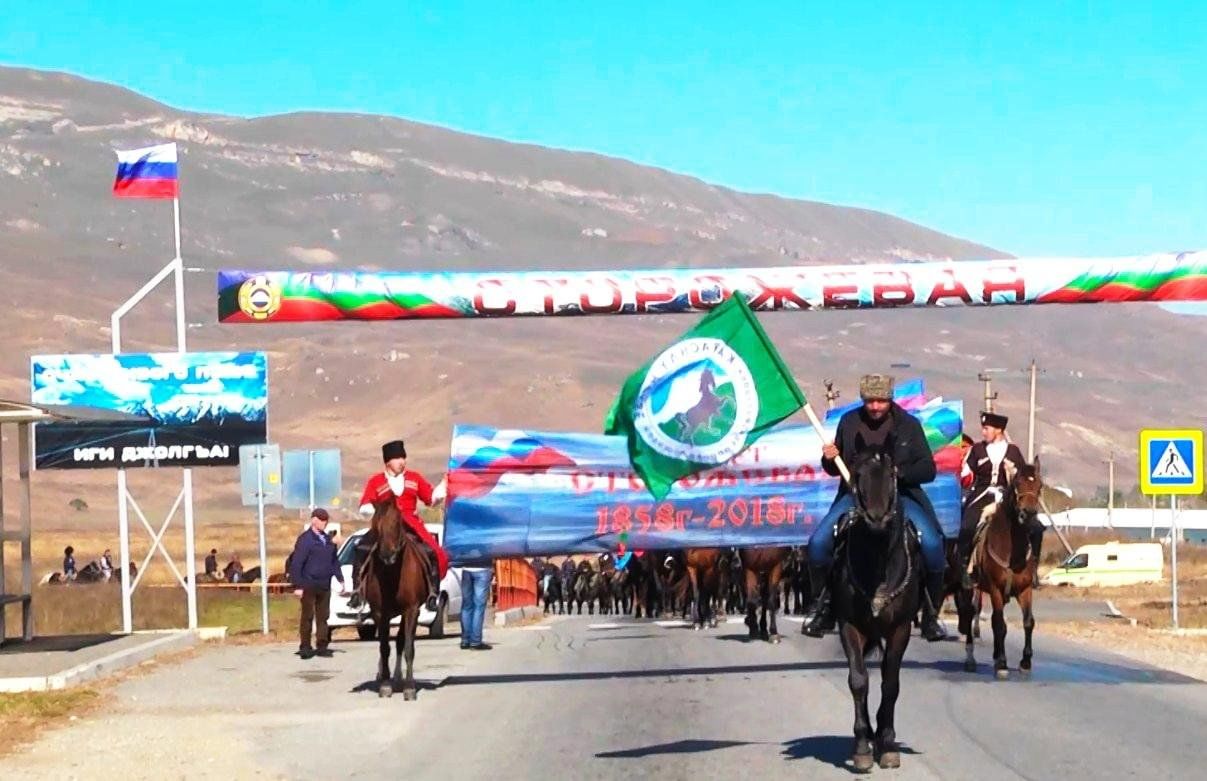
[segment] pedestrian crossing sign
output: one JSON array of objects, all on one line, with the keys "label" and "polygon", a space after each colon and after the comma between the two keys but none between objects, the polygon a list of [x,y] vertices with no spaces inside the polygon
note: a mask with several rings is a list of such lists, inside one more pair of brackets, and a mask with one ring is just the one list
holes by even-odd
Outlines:
[{"label": "pedestrian crossing sign", "polygon": [[1141,430],[1139,451],[1140,459],[1140,481],[1142,492],[1147,495],[1196,495],[1204,492],[1204,434],[1202,430],[1192,429],[1154,430]]}]

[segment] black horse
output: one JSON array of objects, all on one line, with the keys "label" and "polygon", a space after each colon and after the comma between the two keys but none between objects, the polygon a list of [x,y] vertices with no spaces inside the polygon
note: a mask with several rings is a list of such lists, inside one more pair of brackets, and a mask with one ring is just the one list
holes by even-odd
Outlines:
[{"label": "black horse", "polygon": [[595,580],[596,574],[594,569],[589,561],[583,560],[577,567],[573,592],[570,600],[577,603],[577,612],[580,616],[583,611],[583,604],[587,604],[589,614],[594,615]]},{"label": "black horse", "polygon": [[[870,771],[876,754],[881,768],[897,768],[901,762],[894,729],[894,710],[899,691],[902,660],[910,639],[912,619],[918,610],[922,585],[921,551],[915,534],[907,528],[897,490],[897,473],[890,456],[891,446],[882,451],[872,451],[854,464],[852,481],[855,507],[847,516],[846,541],[836,555],[833,589],[833,601],[841,642],[848,661],[850,686],[855,712],[853,761],[856,772]],[[868,710],[869,676],[865,657],[875,648],[882,648],[881,679],[881,698],[874,736]]]},{"label": "black horse", "polygon": [[560,614],[564,613],[564,600],[562,592],[562,585],[561,574],[556,566],[548,562],[540,576],[539,585],[544,604],[544,614],[548,614],[556,609],[556,613]]}]

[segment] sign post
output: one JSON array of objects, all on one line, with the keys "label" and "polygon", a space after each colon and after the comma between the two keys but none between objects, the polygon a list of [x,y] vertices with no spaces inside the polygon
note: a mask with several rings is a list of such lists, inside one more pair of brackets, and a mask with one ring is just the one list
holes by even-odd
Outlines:
[{"label": "sign post", "polygon": [[336,448],[325,449],[287,450],[282,453],[282,462],[284,485],[281,504],[286,508],[314,510],[318,506],[333,507],[339,505],[342,486],[341,451]]},{"label": "sign post", "polygon": [[1174,629],[1179,629],[1177,560],[1178,528],[1178,495],[1200,495],[1204,490],[1204,432],[1200,429],[1147,429],[1140,432],[1140,483],[1142,492],[1149,496],[1168,495],[1170,499],[1171,577],[1171,616]]},{"label": "sign post", "polygon": [[266,548],[265,505],[269,503],[279,504],[281,500],[280,459],[279,446],[274,444],[261,445],[244,445],[240,447],[240,476],[244,505],[256,504],[258,516],[259,554],[261,567],[262,631],[266,636],[269,632],[268,601],[268,590],[267,586],[269,571]]}]

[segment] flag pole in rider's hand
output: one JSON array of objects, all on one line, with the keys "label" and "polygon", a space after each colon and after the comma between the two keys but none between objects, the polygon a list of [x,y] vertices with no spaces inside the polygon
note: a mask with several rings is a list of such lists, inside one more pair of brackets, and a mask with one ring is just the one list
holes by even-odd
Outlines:
[{"label": "flag pole in rider's hand", "polygon": [[[802,408],[809,421],[819,436],[823,443],[828,442],[824,428],[810,404],[806,401]],[[834,460],[836,466],[845,482],[849,485],[851,484],[851,476],[848,469],[840,454]]]}]

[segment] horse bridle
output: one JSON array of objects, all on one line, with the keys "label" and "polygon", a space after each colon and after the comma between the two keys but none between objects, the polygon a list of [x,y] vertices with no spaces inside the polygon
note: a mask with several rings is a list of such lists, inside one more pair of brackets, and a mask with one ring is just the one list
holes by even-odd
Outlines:
[{"label": "horse bridle", "polygon": [[1032,490],[1022,491],[1017,484],[1021,478],[1017,478],[1011,483],[1012,501],[1016,511],[1016,515],[1019,523],[1024,523],[1038,516],[1038,509],[1023,509],[1019,499],[1025,497],[1029,498],[1034,497],[1036,506],[1039,504],[1042,488],[1042,484],[1037,477],[1024,478],[1028,481],[1033,481],[1039,486]]},{"label": "horse bridle", "polygon": [[[854,502],[854,506],[850,513],[853,522],[860,522],[867,523],[868,515],[864,507],[857,480],[852,480],[851,491]],[[890,518],[898,512],[899,494],[896,483],[896,467],[893,466],[892,471],[893,477],[889,503],[885,517]]]}]

